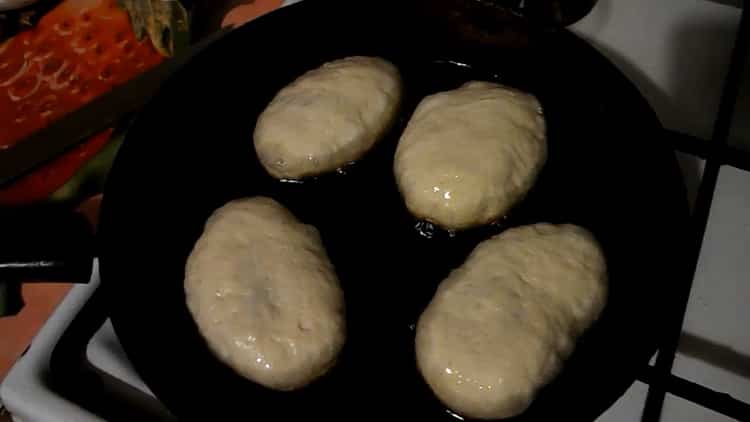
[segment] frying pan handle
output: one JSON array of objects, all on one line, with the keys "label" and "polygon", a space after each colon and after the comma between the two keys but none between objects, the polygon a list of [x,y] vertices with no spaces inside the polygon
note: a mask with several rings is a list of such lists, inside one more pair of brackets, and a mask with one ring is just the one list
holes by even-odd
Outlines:
[{"label": "frying pan handle", "polygon": [[42,208],[38,209],[20,209],[0,210],[0,283],[18,283],[30,281],[87,283],[90,277],[93,265],[94,249],[94,236],[93,229],[83,215],[68,210]]}]

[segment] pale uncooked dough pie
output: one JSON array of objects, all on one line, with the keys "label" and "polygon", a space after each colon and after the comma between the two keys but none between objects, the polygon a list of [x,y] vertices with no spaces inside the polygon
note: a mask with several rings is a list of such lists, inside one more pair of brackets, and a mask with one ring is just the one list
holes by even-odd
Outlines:
[{"label": "pale uncooked dough pie", "polygon": [[344,299],[337,277],[316,229],[301,223],[283,206],[270,198],[256,197],[232,201],[214,212],[208,220],[187,261],[184,287],[188,307],[201,333],[216,356],[243,376],[269,388],[280,390],[290,390],[303,387],[322,375],[334,364],[345,339]]},{"label": "pale uncooked dough pie", "polygon": [[425,98],[416,109],[398,144],[394,166],[397,182],[406,204],[412,214],[450,230],[460,230],[492,222],[504,216],[531,188],[546,160],[547,152],[545,121],[540,104],[534,96],[497,84],[485,82],[469,82],[458,89],[435,94]]},{"label": "pale uncooked dough pie", "polygon": [[418,322],[415,347],[419,369],[436,396],[446,405],[463,416],[482,419],[495,419],[511,417],[525,411],[540,388],[551,381],[573,349],[577,337],[595,321],[605,305],[607,293],[607,274],[604,256],[593,236],[587,230],[571,225],[536,224],[511,229],[479,244],[463,265],[452,272],[442,283]]},{"label": "pale uncooked dough pie", "polygon": [[306,73],[281,90],[258,118],[254,134],[254,145],[260,161],[267,171],[276,178],[295,180],[335,170],[359,159],[379,140],[395,120],[402,93],[401,79],[397,67],[382,58],[356,56],[330,62]]}]

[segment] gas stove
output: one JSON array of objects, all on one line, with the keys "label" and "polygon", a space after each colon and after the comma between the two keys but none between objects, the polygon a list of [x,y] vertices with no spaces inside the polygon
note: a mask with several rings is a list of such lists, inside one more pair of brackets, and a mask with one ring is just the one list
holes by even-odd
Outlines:
[{"label": "gas stove", "polygon": [[[673,143],[687,186],[694,219],[694,278],[685,281],[685,291],[677,293],[685,304],[685,314],[664,316],[673,320],[673,332],[664,338],[658,352],[625,395],[597,421],[602,422],[673,422],[750,420],[750,336],[742,321],[749,316],[746,304],[750,302],[750,261],[746,259],[745,247],[750,244],[750,129],[740,116],[748,116],[750,102],[750,76],[742,73],[748,50],[750,23],[741,1],[679,0],[600,0],[592,13],[571,28],[594,45],[633,81],[655,109],[665,127],[664,140]],[[73,287],[0,387],[0,398],[16,420],[30,422],[174,419],[133,370],[107,317],[105,301],[98,290],[99,278],[96,268],[89,284]]]}]

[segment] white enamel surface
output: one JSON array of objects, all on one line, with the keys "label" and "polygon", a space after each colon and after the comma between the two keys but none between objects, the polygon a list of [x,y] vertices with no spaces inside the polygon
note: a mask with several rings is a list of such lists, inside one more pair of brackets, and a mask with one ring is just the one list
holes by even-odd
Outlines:
[{"label": "white enamel surface", "polygon": [[618,401],[596,420],[599,422],[640,422],[643,409],[648,391],[648,385],[637,380]]},{"label": "white enamel surface", "polygon": [[87,357],[92,364],[96,367],[140,390],[152,396],[153,394],[139,377],[126,355],[114,331],[111,321],[107,320],[95,334],[87,348]]},{"label": "white enamel surface", "polygon": [[750,330],[747,325],[750,300],[750,209],[750,173],[726,166],[721,168],[709,220],[683,328],[684,332],[674,367],[675,374],[718,391],[727,393],[746,402],[750,402]]},{"label": "white enamel surface", "polygon": [[54,346],[79,310],[95,290],[99,283],[98,266],[95,265],[94,273],[88,285],[76,286],[68,293],[55,312],[45,324],[34,339],[29,349],[11,370],[0,386],[0,400],[15,417],[26,422],[50,422],[59,420],[89,422],[102,420],[92,413],[67,400],[49,388],[45,379],[51,354]]},{"label": "white enamel surface", "polygon": [[739,21],[740,13],[738,9],[707,0],[599,0],[592,13],[574,26],[573,30],[594,44],[596,48],[616,64],[638,87],[655,110],[666,127],[708,139],[711,133]]},{"label": "white enamel surface", "polygon": [[737,422],[733,419],[697,405],[691,402],[667,393],[663,408],[661,422]]}]

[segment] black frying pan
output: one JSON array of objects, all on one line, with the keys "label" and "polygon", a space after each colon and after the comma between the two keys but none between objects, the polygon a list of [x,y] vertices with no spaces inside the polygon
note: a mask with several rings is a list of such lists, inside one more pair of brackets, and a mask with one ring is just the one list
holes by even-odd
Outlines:
[{"label": "black frying pan", "polygon": [[[271,14],[237,30],[205,51],[173,78],[139,116],[119,154],[106,187],[99,239],[102,285],[111,302],[112,323],[130,359],[151,390],[180,418],[211,420],[280,420],[310,418],[417,417],[421,420],[449,420],[453,418],[427,388],[416,368],[413,350],[414,324],[440,281],[461,262],[479,241],[508,227],[535,222],[574,223],[589,228],[601,242],[607,256],[610,279],[610,299],[599,321],[586,333],[562,371],[518,420],[592,421],[624,393],[656,350],[657,337],[662,333],[662,315],[672,311],[671,287],[685,280],[682,249],[688,215],[684,189],[672,150],[659,139],[660,126],[653,112],[631,83],[589,45],[565,30],[543,30],[521,24],[497,33],[456,31],[449,18],[444,21],[398,2],[310,0]],[[328,375],[299,392],[272,392],[240,377],[217,360],[208,349],[186,309],[182,287],[185,261],[209,213],[233,198],[263,194],[274,197],[319,230],[341,280],[347,302],[348,340],[337,365]],[[399,196],[391,170],[397,138],[420,98],[433,92],[454,88],[470,79],[494,80],[535,93],[543,104],[548,122],[549,160],[533,190],[508,218],[491,226],[451,236],[436,229],[421,234]],[[300,74],[329,60],[355,54],[384,56],[401,68],[407,92],[399,123],[373,151],[342,174],[331,174],[299,185],[276,182],[262,170],[252,148],[252,132],[257,115],[279,89]]]}]

